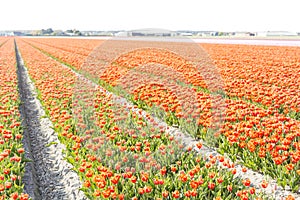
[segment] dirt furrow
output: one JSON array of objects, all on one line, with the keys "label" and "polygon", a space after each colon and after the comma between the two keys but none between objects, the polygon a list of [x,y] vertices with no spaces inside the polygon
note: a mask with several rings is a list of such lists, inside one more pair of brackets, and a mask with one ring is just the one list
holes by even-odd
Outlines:
[{"label": "dirt furrow", "polygon": [[62,152],[65,147],[58,139],[57,135],[51,127],[53,126],[50,120],[45,115],[45,113],[41,104],[37,97],[37,94],[34,85],[30,79],[26,68],[16,44],[16,50],[18,81],[19,90],[21,101],[21,105],[20,110],[23,121],[24,133],[24,140],[23,140],[26,153],[25,156],[32,161],[26,164],[25,170],[25,174],[23,178],[25,192],[29,194],[32,199],[53,199],[61,200],[66,199],[70,200],[75,199],[87,199],[79,189],[82,183],[81,183],[77,173],[70,169],[73,166],[64,160],[64,156]]}]

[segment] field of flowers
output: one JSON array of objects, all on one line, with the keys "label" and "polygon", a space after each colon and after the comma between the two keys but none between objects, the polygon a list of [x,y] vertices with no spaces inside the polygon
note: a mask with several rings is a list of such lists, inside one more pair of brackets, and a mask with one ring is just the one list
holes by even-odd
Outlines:
[{"label": "field of flowers", "polygon": [[[83,185],[81,189],[89,199],[261,199],[269,199],[252,185],[251,179],[243,179],[235,176],[236,170],[234,162],[245,165],[244,172],[248,168],[269,176],[276,180],[279,185],[295,193],[299,192],[300,178],[300,59],[300,47],[257,46],[214,44],[196,44],[201,55],[191,51],[182,43],[110,41],[48,38],[16,38],[16,42],[30,77],[34,83],[40,100],[61,141],[66,147],[65,154],[68,161],[79,175]],[[9,167],[10,172],[3,171],[1,195],[12,196],[22,199],[28,198],[22,191],[20,177],[24,171],[22,163],[22,131],[18,109],[19,105],[13,39],[0,38],[1,73],[8,73],[1,76],[1,116],[0,121],[2,136],[1,155],[8,151],[1,161],[1,165]],[[177,127],[184,133],[215,148],[221,155],[204,157],[196,153],[204,143],[196,142],[193,146],[184,144],[169,132],[168,126],[161,125],[156,119],[166,122],[170,126]],[[268,180],[260,182],[260,188],[268,188]],[[198,68],[194,63],[207,66]],[[286,199],[295,199],[289,195]],[[6,185],[11,182],[11,188]]]},{"label": "field of flowers", "polygon": [[28,199],[28,195],[23,193],[23,186],[21,179],[24,173],[24,149],[22,143],[23,131],[21,126],[21,121],[20,114],[18,109],[20,104],[18,92],[18,83],[16,69],[16,60],[14,46],[14,40],[12,39],[0,38],[0,43],[0,93],[0,151],[0,199],[16,199],[18,198],[23,200]]}]

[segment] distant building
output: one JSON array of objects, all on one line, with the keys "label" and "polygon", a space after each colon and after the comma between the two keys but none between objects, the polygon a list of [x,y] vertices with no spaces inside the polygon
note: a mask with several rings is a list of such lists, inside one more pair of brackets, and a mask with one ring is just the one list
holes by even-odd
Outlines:
[{"label": "distant building", "polygon": [[295,36],[299,35],[295,32],[283,31],[268,31],[266,32],[257,32],[257,36],[265,37],[272,36]]},{"label": "distant building", "polygon": [[181,35],[179,36],[193,36],[193,34],[189,32],[184,32],[179,34]]},{"label": "distant building", "polygon": [[64,36],[67,35],[63,32],[65,31],[60,30],[56,30],[51,34],[54,36]]},{"label": "distant building", "polygon": [[14,33],[11,31],[2,31],[1,33],[0,31],[0,36],[14,36]]},{"label": "distant building", "polygon": [[205,37],[215,36],[217,32],[215,31],[199,31],[195,34],[198,36]]},{"label": "distant building", "polygon": [[113,31],[81,31],[81,34],[84,36],[112,36],[114,35]]},{"label": "distant building", "polygon": [[176,36],[176,32],[171,31],[162,29],[140,29],[140,30],[122,31],[115,34],[115,36],[119,37],[123,37],[140,36],[157,37],[169,37]]},{"label": "distant building", "polygon": [[23,32],[19,31],[14,31],[13,34],[15,36],[25,36],[25,34]]},{"label": "distant building", "polygon": [[243,37],[256,36],[256,33],[250,32],[234,32],[232,35],[236,37]]},{"label": "distant building", "polygon": [[113,36],[120,37],[128,37],[132,36],[132,33],[127,31],[122,31],[115,33],[115,35]]}]

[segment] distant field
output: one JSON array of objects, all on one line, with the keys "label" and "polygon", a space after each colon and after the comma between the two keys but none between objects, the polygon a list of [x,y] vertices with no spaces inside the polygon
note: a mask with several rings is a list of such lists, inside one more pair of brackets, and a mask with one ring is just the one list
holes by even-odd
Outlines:
[{"label": "distant field", "polygon": [[220,36],[218,37],[131,37],[127,38],[121,37],[23,37],[26,38],[53,38],[84,39],[111,40],[143,40],[150,41],[183,42],[188,42],[205,43],[209,43],[232,44],[238,44],[257,45],[280,46],[300,46],[300,36],[296,36],[276,37],[234,37],[224,36]]},{"label": "distant field", "polygon": [[278,46],[299,46],[300,48],[300,37],[294,38],[293,37],[289,38],[275,38],[271,37],[263,38],[265,37],[260,38],[254,37],[256,38],[216,38],[218,39],[210,38],[198,38],[192,39],[196,42],[203,43],[211,43],[230,44],[238,44],[255,45],[259,45]]}]

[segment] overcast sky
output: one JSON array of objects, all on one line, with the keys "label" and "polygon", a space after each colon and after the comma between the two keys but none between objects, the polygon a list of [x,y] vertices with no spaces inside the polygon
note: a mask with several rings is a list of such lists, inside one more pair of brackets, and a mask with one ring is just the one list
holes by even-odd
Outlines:
[{"label": "overcast sky", "polygon": [[3,0],[0,4],[1,8],[0,15],[0,30],[18,30],[45,29],[49,28],[66,30],[69,29],[90,30],[128,30],[146,28],[161,28],[171,30],[208,30],[231,31],[266,31],[278,30],[295,31],[300,32],[300,24],[299,5],[298,0],[250,0],[246,1],[242,0],[152,0],[145,1],[141,0],[54,0]]}]

